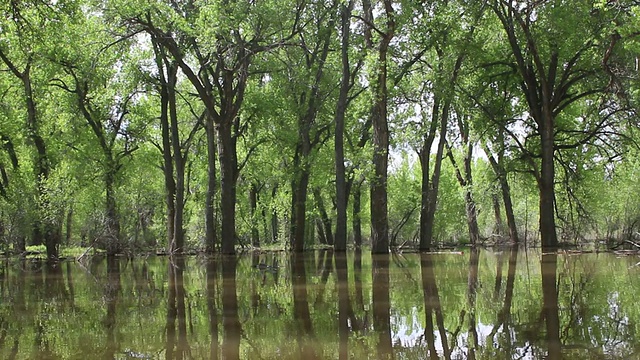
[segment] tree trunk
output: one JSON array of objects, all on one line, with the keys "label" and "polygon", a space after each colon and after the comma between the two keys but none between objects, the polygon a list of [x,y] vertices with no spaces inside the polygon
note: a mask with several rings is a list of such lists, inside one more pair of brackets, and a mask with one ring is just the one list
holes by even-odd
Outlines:
[{"label": "tree trunk", "polygon": [[374,175],[371,181],[370,189],[371,221],[372,253],[389,253],[389,239],[387,179],[389,144],[388,113],[387,109],[388,103],[387,72],[388,68],[387,59],[388,47],[394,36],[395,28],[394,10],[390,0],[384,0],[386,32],[382,34],[378,49],[378,55],[376,73],[373,92],[374,96],[374,102],[371,113],[371,120],[373,131],[372,141],[373,145],[373,157]]},{"label": "tree trunk", "polygon": [[216,174],[216,139],[214,129],[213,121],[208,117],[205,129],[207,137],[207,190],[205,204],[205,233],[206,249],[207,253],[211,254],[216,251],[217,239],[215,211]]},{"label": "tree trunk", "polygon": [[[272,243],[276,243],[278,240],[279,229],[278,220],[278,214],[276,209],[275,208],[272,210],[271,219],[271,227]],[[277,184],[273,186],[272,191],[272,202],[275,198],[277,194],[277,188],[278,188]]]},{"label": "tree trunk", "polygon": [[[175,200],[176,186],[173,174],[173,160],[171,152],[171,141],[169,119],[169,98],[168,91],[169,86],[166,82],[161,85],[160,93],[161,99],[160,123],[161,127],[162,141],[163,167],[165,191],[165,203],[167,211],[166,221],[167,239],[167,250],[170,254],[175,250],[174,245],[175,209]],[[159,62],[159,66],[162,64]]]},{"label": "tree trunk", "polygon": [[420,227],[420,251],[427,251],[432,248],[433,240],[433,231],[435,220],[435,214],[437,206],[437,199],[441,169],[444,152],[444,145],[446,141],[446,136],[447,122],[449,115],[450,102],[446,101],[442,108],[441,112],[438,116],[439,102],[436,98],[433,106],[434,116],[433,121],[439,118],[439,134],[440,138],[437,149],[433,173],[429,183],[429,168],[430,148],[435,135],[430,130],[430,135],[426,138],[420,156],[422,167],[422,201]]},{"label": "tree trunk", "polygon": [[345,115],[348,99],[349,85],[351,77],[349,61],[350,25],[351,13],[354,5],[354,1],[350,0],[347,4],[343,4],[341,11],[341,53],[342,73],[340,89],[335,117],[335,152],[336,186],[336,209],[337,213],[336,222],[335,243],[333,248],[337,251],[346,251],[347,224],[347,208],[348,198],[345,171],[344,156],[344,127]]},{"label": "tree trunk", "polygon": [[[39,132],[39,126],[36,105],[33,93],[30,75],[31,63],[29,62],[20,77],[22,81],[25,93],[27,109],[27,128],[29,136],[33,143],[36,149],[36,159],[35,163],[36,171],[36,183],[38,199],[46,199],[46,182],[49,176],[50,168],[51,164],[47,155],[46,146],[44,140]],[[37,219],[34,228],[36,233],[44,238],[33,239],[39,241],[44,240],[47,254],[47,259],[54,260],[58,258],[58,246],[60,241],[56,227],[54,220],[45,220],[43,224]],[[45,208],[45,204],[39,202],[47,200],[38,200],[40,209]]]},{"label": "tree trunk", "polygon": [[361,187],[362,181],[357,181],[352,189],[353,200],[352,219],[352,226],[353,230],[354,242],[355,247],[359,249],[362,244],[362,237],[361,214]]},{"label": "tree trunk", "polygon": [[306,224],[306,202],[309,178],[309,174],[307,170],[301,168],[297,181],[292,182],[292,202],[291,217],[290,240],[291,249],[295,252],[300,252],[304,251],[305,228]]},{"label": "tree trunk", "polygon": [[314,196],[318,209],[320,213],[323,229],[326,239],[328,245],[334,245],[334,238],[332,230],[332,223],[325,208],[323,199],[319,188],[315,188],[313,191]]},{"label": "tree trunk", "polygon": [[545,117],[541,131],[541,154],[542,152],[540,177],[538,182],[540,198],[540,230],[543,250],[555,249],[558,245],[555,223],[555,200],[554,181],[555,177],[554,170],[554,132],[553,117],[548,113]]},{"label": "tree trunk", "polygon": [[[72,236],[73,220],[73,215],[74,211],[72,206],[68,209],[65,224],[66,224],[65,239],[65,243],[68,247],[70,245]],[[0,234],[1,238],[2,234]]]},{"label": "tree trunk", "polygon": [[122,250],[120,244],[120,225],[117,210],[116,200],[114,188],[115,184],[115,178],[116,166],[113,162],[108,160],[104,176],[106,196],[106,222],[105,226],[106,232],[106,248],[108,256],[112,256],[118,253]]},{"label": "tree trunk", "polygon": [[472,245],[476,245],[480,240],[480,234],[477,217],[477,209],[472,190],[473,186],[472,170],[471,166],[473,151],[473,144],[468,139],[468,133],[467,135],[467,151],[464,158],[465,185],[465,204],[468,227]]},{"label": "tree trunk", "polygon": [[236,240],[235,231],[236,189],[237,163],[235,143],[232,134],[232,126],[230,121],[223,121],[217,126],[219,159],[220,163],[221,183],[221,218],[222,222],[221,233],[221,252],[224,254],[234,254]]},{"label": "tree trunk", "polygon": [[249,190],[250,220],[251,218],[251,243],[253,247],[259,247],[260,245],[258,225],[257,212],[257,200],[258,188],[256,184],[252,183]]},{"label": "tree trunk", "polygon": [[183,252],[184,246],[184,223],[185,187],[185,159],[182,154],[182,145],[180,140],[177,110],[176,92],[175,87],[177,80],[177,66],[170,66],[169,73],[169,85],[168,90],[170,127],[171,129],[171,144],[173,148],[173,161],[175,168],[175,205],[173,237],[174,247],[172,250],[179,253]]},{"label": "tree trunk", "polygon": [[[512,243],[518,243],[519,241],[511,197],[509,183],[508,185],[507,173],[504,166],[504,161],[503,157],[504,149],[500,150],[497,155],[497,161],[489,149],[485,144],[484,150],[493,169],[497,177],[500,187],[505,209],[505,213],[507,220],[507,225],[509,229],[509,235]],[[499,139],[503,139],[502,132],[500,132]]]},{"label": "tree trunk", "polygon": [[497,194],[493,193],[491,196],[494,213],[495,223],[493,233],[499,236],[502,236],[504,232],[503,225],[504,227],[502,218],[499,198]]},{"label": "tree trunk", "polygon": [[451,147],[447,144],[447,154],[455,171],[458,182],[465,192],[465,203],[466,217],[470,239],[470,243],[474,246],[479,242],[480,237],[477,219],[477,213],[476,204],[473,197],[472,188],[473,182],[471,168],[472,152],[473,146],[468,140],[468,132],[464,132],[462,124],[460,127],[463,140],[466,144],[467,150],[463,159],[464,167],[464,175],[458,165],[453,154]]}]

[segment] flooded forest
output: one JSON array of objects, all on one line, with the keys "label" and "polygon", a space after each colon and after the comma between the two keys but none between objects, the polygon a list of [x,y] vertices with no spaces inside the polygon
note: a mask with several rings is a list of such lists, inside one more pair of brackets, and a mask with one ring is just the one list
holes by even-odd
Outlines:
[{"label": "flooded forest", "polygon": [[0,3],[0,357],[14,359],[102,358],[109,359],[368,358],[433,359],[640,358],[635,332],[640,309],[634,301],[640,244],[640,145],[638,141],[640,86],[640,6],[637,1],[561,0],[438,0],[423,2],[392,0],[202,0],[13,0]]},{"label": "flooded forest", "polygon": [[79,255],[86,250],[115,254],[204,252],[231,254],[250,247],[272,247],[299,252],[320,245],[340,251],[365,244],[375,253],[408,248],[426,251],[445,246],[519,243],[550,248],[581,245],[601,249],[636,245],[640,215],[637,166],[638,6],[635,2],[578,1],[567,7],[556,1],[435,1],[423,4],[390,1],[287,1],[236,2],[81,0],[33,1],[11,1],[0,6],[0,243],[5,254],[42,254],[51,259]]}]

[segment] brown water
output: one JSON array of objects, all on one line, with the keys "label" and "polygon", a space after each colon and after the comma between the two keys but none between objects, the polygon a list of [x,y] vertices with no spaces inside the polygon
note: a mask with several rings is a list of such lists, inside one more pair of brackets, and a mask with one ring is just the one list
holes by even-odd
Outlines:
[{"label": "brown water", "polygon": [[7,260],[0,263],[0,359],[365,359],[370,358],[421,359],[534,359],[545,358],[586,359],[640,359],[640,258],[620,257],[613,254],[542,255],[538,252],[468,250],[460,254],[370,256],[353,252],[340,256],[326,250],[297,257],[286,253],[270,253],[221,258],[183,258],[91,259],[81,262],[66,262],[53,266],[33,261]]}]

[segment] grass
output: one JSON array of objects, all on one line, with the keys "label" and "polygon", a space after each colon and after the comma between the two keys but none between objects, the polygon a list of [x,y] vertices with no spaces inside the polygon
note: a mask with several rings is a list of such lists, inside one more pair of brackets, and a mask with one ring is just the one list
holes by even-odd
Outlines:
[{"label": "grass", "polygon": [[[74,246],[69,246],[67,247],[60,247],[59,256],[61,258],[76,258],[82,255],[87,249],[86,247]],[[29,245],[31,246],[26,246],[27,258],[32,259],[46,259],[46,249],[45,245]],[[92,254],[104,252],[103,250],[94,249],[90,250]]]}]

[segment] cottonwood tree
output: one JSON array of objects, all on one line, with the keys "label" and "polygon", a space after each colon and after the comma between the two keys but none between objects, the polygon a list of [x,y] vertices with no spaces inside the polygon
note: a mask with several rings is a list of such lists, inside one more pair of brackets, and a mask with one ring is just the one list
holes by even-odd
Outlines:
[{"label": "cottonwood tree", "polygon": [[297,22],[299,9],[295,6],[279,8],[270,3],[216,2],[206,5],[191,1],[183,3],[157,4],[147,7],[134,7],[121,4],[120,15],[134,29],[142,29],[159,42],[172,57],[196,91],[205,108],[205,123],[207,132],[209,159],[208,167],[209,175],[205,220],[208,251],[213,251],[215,240],[214,208],[213,199],[215,192],[215,157],[216,149],[220,167],[222,237],[221,252],[229,254],[235,252],[236,234],[236,187],[239,174],[236,144],[240,132],[245,128],[242,123],[241,110],[250,73],[252,61],[257,54],[263,53],[279,46],[290,38]]},{"label": "cottonwood tree", "polygon": [[[583,146],[598,140],[598,134],[608,133],[615,122],[610,121],[621,107],[614,96],[621,91],[610,70],[610,66],[619,48],[615,39],[619,37],[611,25],[624,20],[625,13],[614,10],[615,2],[603,4],[586,1],[573,2],[571,6],[559,6],[553,1],[527,1],[500,0],[491,2],[491,7],[502,28],[510,55],[502,60],[502,66],[512,69],[520,85],[519,99],[527,104],[524,127],[526,132],[525,139],[517,140],[538,186],[540,201],[540,230],[543,249],[558,247],[555,220],[555,156],[559,150]],[[575,116],[569,109],[584,104],[597,109],[595,116]]]},{"label": "cottonwood tree", "polygon": [[55,165],[47,149],[46,139],[42,129],[44,120],[38,106],[39,99],[42,87],[46,82],[37,74],[40,67],[44,68],[46,61],[44,56],[46,49],[42,44],[49,31],[55,34],[55,30],[64,19],[62,9],[69,5],[64,2],[52,5],[47,5],[28,1],[23,3],[11,2],[0,4],[0,13],[2,17],[0,48],[0,59],[3,66],[16,80],[23,92],[24,106],[26,114],[25,129],[26,135],[35,148],[34,165],[38,214],[32,225],[33,229],[33,238],[36,243],[44,243],[46,247],[47,258],[51,260],[58,258],[58,247],[60,240],[60,222],[55,218],[43,216],[47,207],[47,193],[46,184]]},{"label": "cottonwood tree", "polygon": [[141,129],[129,116],[136,103],[136,98],[140,93],[139,80],[129,65],[134,63],[130,40],[108,36],[102,24],[104,19],[100,17],[87,15],[75,23],[68,23],[66,40],[73,39],[70,44],[60,45],[61,50],[53,54],[54,59],[61,67],[66,76],[62,76],[52,79],[51,84],[73,96],[73,107],[88,126],[100,152],[97,161],[104,186],[104,201],[105,229],[101,240],[109,255],[113,255],[122,251],[120,216],[118,210],[116,191],[124,160],[137,150]]}]

